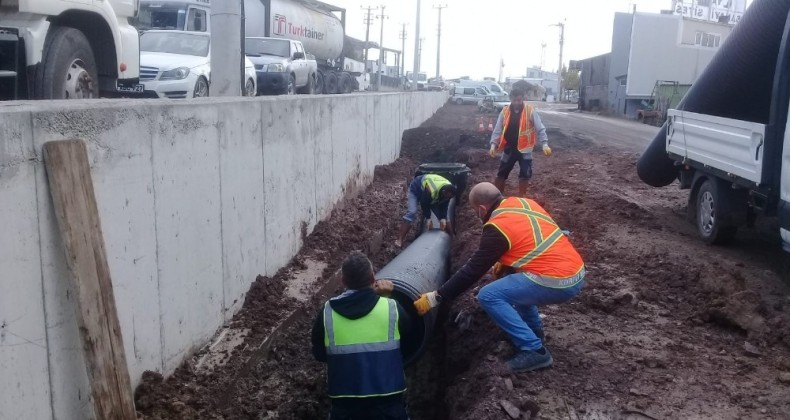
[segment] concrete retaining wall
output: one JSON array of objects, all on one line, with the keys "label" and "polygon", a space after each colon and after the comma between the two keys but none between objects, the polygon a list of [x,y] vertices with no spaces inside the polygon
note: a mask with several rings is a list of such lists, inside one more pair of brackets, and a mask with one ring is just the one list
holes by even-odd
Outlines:
[{"label": "concrete retaining wall", "polygon": [[311,231],[345,195],[371,183],[375,166],[391,162],[399,156],[402,132],[427,120],[446,100],[446,94],[422,92],[309,97],[195,100],[186,102],[134,101],[44,102],[0,107],[0,330],[0,419],[84,419],[92,417],[90,394],[75,317],[74,303],[41,156],[43,142],[80,137],[88,142],[96,193],[131,377],[135,387],[145,369],[169,374],[191,353],[205,343],[240,307],[257,274],[271,275],[287,263],[301,246],[303,234]]}]

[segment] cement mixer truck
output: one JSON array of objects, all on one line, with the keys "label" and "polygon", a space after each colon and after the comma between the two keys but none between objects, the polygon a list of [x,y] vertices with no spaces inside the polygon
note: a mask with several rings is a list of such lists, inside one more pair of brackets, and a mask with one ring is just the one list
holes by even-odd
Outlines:
[{"label": "cement mixer truck", "polygon": [[[258,39],[269,38],[287,39],[302,42],[307,57],[316,59],[318,69],[315,79],[313,93],[345,93],[362,90],[367,87],[363,57],[364,42],[345,36],[345,9],[314,0],[244,0],[245,37]],[[141,0],[140,13],[134,25],[141,29],[169,29],[195,31],[210,31],[210,0]],[[267,66],[257,71],[282,71],[286,66]]]},{"label": "cement mixer truck", "polygon": [[784,250],[790,252],[790,95],[790,0],[757,0],[750,7],[706,69],[681,101],[677,109],[669,110],[667,122],[639,160],[637,167],[640,178],[648,184],[657,187],[669,185],[678,180],[681,188],[690,190],[688,209],[690,220],[694,221],[701,239],[709,243],[725,243],[733,239],[739,227],[754,225],[758,216],[778,217],[779,231]]}]

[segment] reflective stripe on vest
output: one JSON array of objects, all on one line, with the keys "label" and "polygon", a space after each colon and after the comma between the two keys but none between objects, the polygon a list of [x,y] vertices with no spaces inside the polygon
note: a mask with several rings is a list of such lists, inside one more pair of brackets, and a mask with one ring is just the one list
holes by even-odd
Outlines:
[{"label": "reflective stripe on vest", "polygon": [[[535,131],[532,116],[534,109],[531,105],[524,104],[524,108],[520,116],[519,127],[519,131],[517,143],[517,149],[522,153],[531,152],[536,144],[537,138],[537,134]],[[499,141],[498,150],[503,151],[506,147],[507,142],[505,138],[505,133],[509,126],[511,115],[510,105],[503,107],[503,121],[502,132]]]},{"label": "reflective stripe on vest", "polygon": [[[521,205],[521,208],[499,208],[492,213],[492,218],[498,215],[506,213],[526,215],[530,222],[535,245],[534,249],[527,254],[516,261],[511,265],[514,269],[522,267],[541,255],[557,242],[563,235],[562,231],[553,219],[546,215],[532,210],[528,201],[522,198],[517,198],[517,202]],[[543,236],[542,230],[537,220],[542,220],[552,225],[554,229],[545,239]]]},{"label": "reflective stripe on vest", "polygon": [[[324,311],[325,331],[325,346],[329,355],[384,351],[400,349],[400,336],[398,326],[398,314],[395,300],[380,298],[373,310],[365,316],[354,320],[350,320],[337,314],[338,318],[334,318],[336,313],[332,309],[328,301],[325,305]],[[388,329],[385,334],[379,329],[375,317],[388,316]]]},{"label": "reflective stripe on vest", "polygon": [[324,342],[327,352],[327,383],[329,398],[366,398],[379,397],[403,393],[406,389],[406,385],[400,348],[400,339],[397,304],[394,300],[379,297],[373,309],[363,317],[356,319],[348,319],[332,310],[330,303],[326,303],[324,310]]},{"label": "reflective stripe on vest", "polygon": [[439,194],[442,188],[446,185],[452,184],[445,178],[439,175],[431,174],[427,174],[423,176],[422,185],[423,189],[428,189],[431,196],[431,201],[435,203],[440,200]]}]

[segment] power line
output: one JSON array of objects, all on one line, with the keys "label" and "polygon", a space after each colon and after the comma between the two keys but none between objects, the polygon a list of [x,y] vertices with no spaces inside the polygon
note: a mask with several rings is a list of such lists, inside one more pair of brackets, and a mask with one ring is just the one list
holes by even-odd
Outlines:
[{"label": "power line", "polygon": [[445,4],[443,5],[435,5],[434,8],[438,10],[438,16],[437,39],[437,52],[436,75],[437,80],[441,76],[440,70],[441,48],[441,22],[442,10],[449,5]]}]

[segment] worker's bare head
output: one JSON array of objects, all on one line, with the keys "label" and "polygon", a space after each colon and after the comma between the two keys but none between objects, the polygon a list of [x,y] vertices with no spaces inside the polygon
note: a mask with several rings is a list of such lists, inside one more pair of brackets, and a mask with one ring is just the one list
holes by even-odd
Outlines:
[{"label": "worker's bare head", "polygon": [[359,251],[353,251],[344,261],[342,265],[342,280],[344,285],[349,289],[362,289],[370,287],[374,284],[375,280],[372,264],[365,254]]},{"label": "worker's bare head", "polygon": [[503,198],[501,193],[498,188],[491,183],[487,182],[483,182],[474,186],[471,190],[469,196],[469,201],[475,212],[481,220],[485,220],[491,208],[499,202]]},{"label": "worker's bare head", "polygon": [[511,101],[511,106],[521,106],[525,99],[527,91],[528,85],[523,81],[518,81],[514,83],[509,94]]}]

